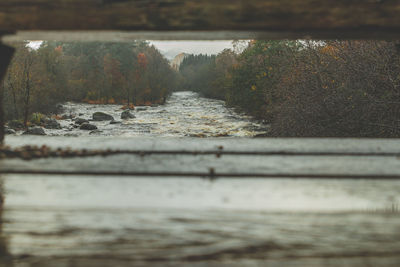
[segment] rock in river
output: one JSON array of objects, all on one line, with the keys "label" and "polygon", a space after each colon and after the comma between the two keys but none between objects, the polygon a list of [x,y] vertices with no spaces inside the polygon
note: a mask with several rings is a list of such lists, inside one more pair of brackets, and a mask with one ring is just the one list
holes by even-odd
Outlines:
[{"label": "rock in river", "polygon": [[87,123],[83,123],[80,127],[81,130],[89,130],[93,131],[91,130],[96,130],[97,128],[98,127],[92,124]]},{"label": "rock in river", "polygon": [[121,115],[121,119],[131,119],[136,118],[134,114],[133,116],[132,112],[131,114],[129,110],[125,110],[127,111],[123,111]]},{"label": "rock in river", "polygon": [[101,112],[94,112],[92,116],[94,121],[103,121],[114,120],[114,119],[111,115]]},{"label": "rock in river", "polygon": [[102,133],[102,131],[97,129],[92,131],[88,134],[92,135],[94,134],[98,134]]},{"label": "rock in river", "polygon": [[44,127],[47,129],[60,129],[62,128],[60,124],[60,123],[57,122],[57,120],[51,118],[47,118],[44,123]]},{"label": "rock in river", "polygon": [[75,115],[73,114],[68,114],[70,115],[65,114],[61,116],[61,119],[64,120],[71,119],[75,118]]},{"label": "rock in river", "polygon": [[16,134],[15,130],[11,129],[7,127],[5,127],[4,132],[6,134]]},{"label": "rock in river", "polygon": [[15,120],[8,122],[8,127],[14,130],[24,129],[22,128],[24,128],[24,124],[22,122]]},{"label": "rock in river", "polygon": [[117,121],[114,120],[110,121],[110,124],[121,124],[121,121]]},{"label": "rock in river", "polygon": [[84,123],[89,123],[89,121],[85,119],[81,118],[76,118],[75,120],[75,124],[82,125]]},{"label": "rock in river", "polygon": [[46,134],[43,128],[39,127],[34,127],[30,128],[22,134],[27,135],[46,135]]}]

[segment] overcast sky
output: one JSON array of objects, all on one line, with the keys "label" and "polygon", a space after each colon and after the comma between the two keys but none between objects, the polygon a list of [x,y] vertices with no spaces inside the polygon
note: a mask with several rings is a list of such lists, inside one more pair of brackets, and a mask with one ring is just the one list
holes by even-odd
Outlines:
[{"label": "overcast sky", "polygon": [[174,57],[178,54],[183,52],[191,54],[217,54],[226,48],[232,48],[232,40],[227,40],[225,41],[150,41],[151,45],[152,44],[161,51],[163,55],[170,59]]},{"label": "overcast sky", "polygon": [[[217,54],[223,50],[227,48],[232,48],[232,40],[227,40],[225,41],[148,41],[152,44],[167,58],[170,59],[174,58],[178,54],[183,52],[191,54]],[[29,46],[35,49],[39,48],[42,41],[30,41]]]}]

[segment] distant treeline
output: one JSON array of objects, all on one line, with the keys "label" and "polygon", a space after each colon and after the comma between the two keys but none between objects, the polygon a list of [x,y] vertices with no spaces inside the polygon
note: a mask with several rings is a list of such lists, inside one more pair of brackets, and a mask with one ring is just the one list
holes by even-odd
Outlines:
[{"label": "distant treeline", "polygon": [[180,67],[183,88],[199,92],[209,97],[225,100],[227,105],[239,108],[257,118],[270,123],[271,127],[270,136],[323,137],[400,137],[400,46],[394,42],[378,41],[252,41],[240,54],[226,49],[216,57],[203,55],[186,57]]},{"label": "distant treeline", "polygon": [[25,43],[14,44],[17,50],[3,83],[5,111],[6,120],[17,119],[22,119],[26,121],[32,112],[50,113],[55,112],[57,103],[68,101],[84,101],[90,103],[114,103],[139,105],[146,104],[163,103],[168,94],[177,86],[177,73],[171,69],[168,62],[155,47],[151,46],[146,42],[138,42],[126,43],[99,43],[95,42],[89,43],[81,42],[75,43],[43,42],[38,49],[33,49]]}]

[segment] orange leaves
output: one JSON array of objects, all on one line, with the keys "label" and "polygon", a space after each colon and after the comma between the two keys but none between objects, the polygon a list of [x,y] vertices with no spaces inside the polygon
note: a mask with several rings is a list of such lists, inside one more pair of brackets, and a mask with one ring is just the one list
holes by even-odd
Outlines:
[{"label": "orange leaves", "polygon": [[50,117],[57,120],[61,120],[62,118],[63,117],[58,115],[54,115]]},{"label": "orange leaves", "polygon": [[146,69],[147,65],[148,65],[148,61],[146,55],[143,53],[139,53],[137,57],[137,60],[139,65],[142,69]]},{"label": "orange leaves", "polygon": [[341,59],[337,56],[339,53],[340,52],[338,48],[335,47],[330,45],[325,45],[327,46],[322,47],[320,50],[321,53],[327,55],[331,56],[332,57],[336,60],[337,60]]},{"label": "orange leaves", "polygon": [[134,110],[135,108],[136,107],[132,104],[128,104],[130,105],[124,105],[120,108],[123,110],[128,110],[126,109]]},{"label": "orange leaves", "polygon": [[107,99],[109,98],[103,97],[104,98],[96,99],[90,99],[86,98],[82,101],[87,103],[90,104],[116,104],[116,103],[115,99],[111,97],[111,98]]},{"label": "orange leaves", "polygon": [[58,46],[55,48],[54,47],[54,51],[60,54],[63,52],[63,47],[60,45]]},{"label": "orange leaves", "polygon": [[327,54],[331,55],[336,54],[336,50],[338,49],[330,45],[327,45],[321,48],[321,53],[326,54]]}]

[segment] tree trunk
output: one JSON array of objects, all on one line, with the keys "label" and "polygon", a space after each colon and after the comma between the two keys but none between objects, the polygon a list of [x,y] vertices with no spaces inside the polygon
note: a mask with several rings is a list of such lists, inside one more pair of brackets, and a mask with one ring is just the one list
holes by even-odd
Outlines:
[{"label": "tree trunk", "polygon": [[24,111],[24,125],[26,129],[27,127],[27,125],[29,113],[30,95],[31,86],[30,77],[30,69],[33,62],[32,58],[29,56],[28,56],[25,61],[24,72],[26,80],[25,81],[25,86],[26,84],[25,91],[25,95],[24,106],[25,104]]},{"label": "tree trunk", "polygon": [[17,106],[16,94],[16,90],[14,85],[12,81],[11,80],[11,75],[8,75],[7,78],[8,86],[10,87],[13,99],[14,112],[15,116],[15,117],[12,118],[19,118],[19,114]]}]

